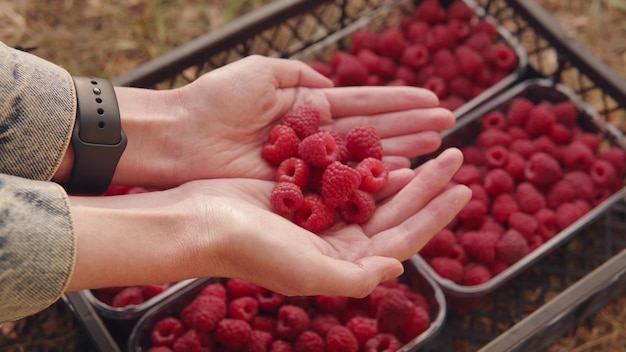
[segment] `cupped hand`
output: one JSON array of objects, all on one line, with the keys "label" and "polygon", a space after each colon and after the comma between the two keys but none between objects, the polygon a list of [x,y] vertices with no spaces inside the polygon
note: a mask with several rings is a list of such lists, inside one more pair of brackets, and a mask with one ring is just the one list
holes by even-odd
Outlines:
[{"label": "cupped hand", "polygon": [[176,141],[177,161],[172,171],[175,185],[200,178],[239,177],[271,180],[274,174],[273,168],[261,158],[261,150],[272,128],[287,111],[308,103],[321,111],[323,128],[334,129],[343,135],[357,125],[368,124],[376,127],[382,139],[386,164],[391,169],[409,166],[412,158],[435,150],[441,143],[439,132],[452,127],[456,118],[450,111],[438,107],[438,100],[432,92],[414,87],[355,87],[333,88],[331,81],[300,61],[255,56],[250,56],[210,72],[184,87],[176,89],[178,108],[183,110],[169,135]]}]

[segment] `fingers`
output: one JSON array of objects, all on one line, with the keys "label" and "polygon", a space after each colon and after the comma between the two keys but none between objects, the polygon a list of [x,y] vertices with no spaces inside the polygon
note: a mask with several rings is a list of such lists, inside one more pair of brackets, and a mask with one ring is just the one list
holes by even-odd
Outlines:
[{"label": "fingers", "polygon": [[432,152],[436,150],[440,147],[442,141],[441,136],[438,132],[431,131],[414,134],[399,136],[390,138],[386,138],[381,140],[384,152],[387,155],[401,156],[407,158],[412,158]]},{"label": "fingers", "polygon": [[414,170],[407,168],[403,168],[392,171],[390,171],[388,180],[385,186],[374,194],[375,199],[379,201],[397,193],[399,191],[411,181],[414,177]]},{"label": "fingers", "polygon": [[332,115],[336,118],[348,116],[368,115],[416,109],[433,108],[439,105],[438,97],[429,90],[415,87],[339,87],[325,90],[326,96],[330,104],[332,111]]},{"label": "fingers", "polygon": [[461,151],[455,148],[451,148],[444,151],[437,157],[427,162],[409,183],[396,194],[387,201],[381,204],[376,211],[371,219],[364,226],[364,232],[370,236],[403,223],[408,218],[419,212],[448,185],[452,177],[462,164],[463,158]]},{"label": "fingers", "polygon": [[411,166],[411,162],[408,157],[394,156],[389,156],[385,155],[382,160],[387,169],[391,171],[399,169],[408,168]]},{"label": "fingers", "polygon": [[281,59],[277,58],[258,57],[258,59],[267,60],[266,67],[270,69],[274,77],[277,81],[276,87],[279,88],[305,87],[316,88],[329,88],[333,86],[332,81],[315,70],[303,62],[296,60]]}]

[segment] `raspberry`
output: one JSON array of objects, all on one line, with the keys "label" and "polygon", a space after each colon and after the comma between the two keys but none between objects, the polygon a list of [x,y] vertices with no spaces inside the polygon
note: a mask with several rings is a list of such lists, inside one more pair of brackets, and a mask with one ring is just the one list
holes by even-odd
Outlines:
[{"label": "raspberry", "polygon": [[453,176],[452,181],[460,184],[469,185],[477,183],[482,183],[482,178],[483,180],[482,174],[480,170],[477,166],[470,164],[463,164],[457,171]]},{"label": "raspberry", "polygon": [[474,50],[479,53],[486,53],[491,49],[492,41],[488,34],[474,31],[463,43],[463,45],[468,47]]},{"label": "raspberry", "polygon": [[396,66],[395,61],[387,57],[381,57],[380,62],[380,64],[376,72],[381,78],[386,79],[390,79],[394,76],[396,68]]},{"label": "raspberry", "polygon": [[262,150],[262,157],[271,164],[277,165],[285,159],[299,155],[298,154],[298,146],[300,141],[293,129],[284,125],[276,125],[270,132],[268,139]]},{"label": "raspberry", "polygon": [[571,132],[569,128],[557,122],[552,128],[549,133],[549,137],[553,142],[557,144],[562,145],[569,143],[571,139]]},{"label": "raspberry", "polygon": [[335,221],[335,215],[334,210],[326,206],[321,197],[315,194],[309,194],[304,197],[302,205],[293,215],[293,222],[299,226],[311,232],[317,233],[330,227]]},{"label": "raspberry", "polygon": [[533,155],[536,151],[536,144],[532,141],[528,139],[516,139],[511,142],[510,147],[510,151],[520,154],[524,158],[526,159]]},{"label": "raspberry", "polygon": [[258,304],[259,310],[266,312],[273,312],[277,310],[285,301],[285,296],[273,291],[264,288],[260,288],[257,292],[255,296]]},{"label": "raspberry", "polygon": [[595,154],[597,151],[599,147],[601,142],[600,138],[597,134],[591,133],[586,133],[582,132],[584,133],[575,133],[573,137],[573,141],[577,141],[581,142],[589,147],[590,150]]},{"label": "raspberry", "polygon": [[433,56],[433,62],[437,71],[437,75],[447,81],[459,76],[461,73],[461,69],[454,54],[448,49],[438,49]]},{"label": "raspberry", "polygon": [[454,34],[447,25],[443,24],[438,24],[431,27],[431,29],[427,32],[424,44],[426,48],[432,52],[436,52],[442,49],[451,49],[455,47],[456,43],[456,38]]},{"label": "raspberry", "polygon": [[155,346],[151,347],[146,351],[151,352],[170,352],[174,351],[169,347],[165,346],[160,346],[154,347]]},{"label": "raspberry", "polygon": [[470,199],[481,201],[487,208],[487,210],[490,206],[491,200],[491,198],[485,189],[481,184],[475,183],[468,186],[472,192],[472,198]]},{"label": "raspberry", "polygon": [[593,197],[595,190],[595,186],[593,180],[590,175],[586,172],[581,170],[575,170],[569,172],[564,175],[563,179],[567,182],[571,184],[573,188],[576,192],[576,196],[588,200]]},{"label": "raspberry", "polygon": [[542,239],[546,241],[552,238],[558,231],[556,220],[556,214],[554,210],[548,208],[544,208],[538,210],[534,215],[538,223],[538,227],[537,232]]},{"label": "raspberry", "polygon": [[276,325],[276,320],[274,316],[266,315],[256,315],[250,323],[252,329],[255,330],[265,331],[269,333],[273,336],[275,335]]},{"label": "raspberry", "polygon": [[319,73],[326,77],[330,78],[333,74],[333,70],[331,66],[327,63],[319,60],[315,60],[311,62],[310,61],[309,66]]},{"label": "raspberry", "polygon": [[530,109],[525,125],[525,128],[530,138],[535,137],[542,135],[548,134],[553,126],[556,124],[556,119],[554,115],[551,110],[547,107],[543,105],[538,105]]},{"label": "raspberry", "polygon": [[357,126],[348,132],[345,138],[346,147],[350,153],[353,159],[359,161],[369,157],[377,159],[382,159],[383,153],[383,149],[380,137],[377,130],[372,126],[364,125],[366,126]]},{"label": "raspberry", "polygon": [[252,332],[250,325],[245,321],[237,319],[231,319],[227,318],[222,320],[218,323],[214,333],[214,339],[225,347],[231,350],[238,350],[244,347],[250,339]]},{"label": "raspberry", "polygon": [[457,41],[460,42],[466,39],[470,36],[471,32],[471,28],[469,23],[453,19],[448,22],[449,31],[450,30]]},{"label": "raspberry", "polygon": [[337,65],[334,72],[337,80],[338,86],[360,86],[365,85],[369,72],[363,63],[355,57],[349,54],[345,54]]},{"label": "raspberry", "polygon": [[454,111],[458,109],[463,106],[466,102],[467,100],[457,96],[453,95],[449,96],[444,98],[445,99],[440,100],[440,107],[441,107],[450,111]]},{"label": "raspberry", "polygon": [[544,135],[538,137],[534,139],[533,144],[534,142],[536,152],[543,152],[557,159],[560,157],[560,149],[548,136]]},{"label": "raspberry", "polygon": [[561,203],[573,201],[576,196],[576,191],[570,182],[564,179],[563,179],[556,182],[549,188],[546,196],[546,200],[547,206],[555,210]]},{"label": "raspberry", "polygon": [[409,40],[412,44],[416,44],[423,45],[425,42],[426,35],[430,29],[430,25],[426,22],[417,20],[413,20],[406,29],[406,35]]},{"label": "raspberry", "polygon": [[388,27],[381,33],[378,39],[378,52],[384,56],[395,60],[400,57],[406,48],[409,44],[405,37],[403,32],[400,28],[392,27]]},{"label": "raspberry", "polygon": [[[424,66],[417,70],[416,75],[416,81],[418,85],[424,86],[427,81],[436,74],[436,69],[434,65],[433,64],[429,64]],[[442,80],[444,83],[446,82]],[[445,86],[444,84],[444,88],[445,90]]]},{"label": "raspberry", "polygon": [[364,344],[363,352],[377,352],[381,351],[383,352],[388,351],[386,352],[397,351],[402,347],[402,343],[394,335],[386,333],[381,333],[370,339]]},{"label": "raspberry", "polygon": [[365,66],[367,70],[370,75],[368,79],[371,79],[371,77],[379,77],[371,75],[376,73],[381,63],[381,57],[374,52],[368,49],[363,49],[356,55],[357,59]]},{"label": "raspberry", "polygon": [[326,349],[326,344],[323,338],[317,333],[313,331],[307,330],[300,334],[297,338],[294,344],[293,348],[294,352],[324,352]]},{"label": "raspberry", "polygon": [[518,184],[515,191],[515,198],[520,210],[529,214],[533,214],[540,209],[546,207],[546,201],[544,195],[532,184],[528,182],[523,182]]},{"label": "raspberry", "polygon": [[320,125],[320,119],[321,121],[320,112],[315,108],[308,105],[302,105],[287,113],[283,116],[282,121],[283,124],[290,127],[295,131],[297,136],[302,139],[316,132]]},{"label": "raspberry", "polygon": [[257,315],[259,311],[258,302],[253,298],[249,296],[245,296],[234,299],[229,302],[228,309],[228,315],[230,318],[243,320],[249,322]]},{"label": "raspberry", "polygon": [[343,296],[329,295],[316,295],[315,298],[315,302],[318,309],[323,312],[330,313],[336,313],[340,312],[346,308],[348,303],[348,298]]},{"label": "raspberry", "polygon": [[407,47],[403,52],[400,58],[400,62],[407,67],[412,69],[416,69],[423,66],[429,62],[429,52],[427,48],[420,44],[412,44]]},{"label": "raspberry", "polygon": [[509,228],[519,231],[526,239],[531,238],[536,232],[538,228],[539,224],[537,220],[533,215],[521,212],[513,212],[509,217],[508,222]]},{"label": "raspberry", "polygon": [[114,307],[124,307],[132,305],[137,305],[141,304],[145,302],[142,292],[142,288],[138,286],[133,286],[129,287],[126,287],[116,294],[113,299],[111,305]]},{"label": "raspberry", "polygon": [[245,352],[264,352],[268,351],[268,349],[273,340],[273,338],[271,334],[265,331],[256,330],[252,330],[248,341],[243,350]]},{"label": "raspberry", "polygon": [[515,52],[512,48],[507,45],[502,44],[498,44],[493,47],[492,55],[495,62],[495,66],[502,70],[507,71],[511,71],[517,64],[517,56]]},{"label": "raspberry", "polygon": [[530,251],[526,237],[516,230],[511,229],[504,234],[496,245],[496,255],[498,260],[508,265],[511,265],[529,253]]},{"label": "raspberry", "polygon": [[171,346],[179,336],[180,337],[184,332],[184,327],[182,323],[177,319],[173,317],[165,317],[156,323],[152,331],[150,336],[152,342],[154,346]]},{"label": "raspberry", "polygon": [[273,341],[270,347],[270,352],[292,352],[294,347],[291,343],[281,340],[277,340]]},{"label": "raspberry", "polygon": [[502,193],[509,193],[513,191],[515,187],[515,182],[512,176],[508,172],[501,168],[497,168],[490,171],[486,174],[484,180],[483,184],[485,189],[488,194],[494,196],[498,195]]},{"label": "raspberry", "polygon": [[506,165],[504,166],[504,170],[510,174],[514,181],[518,182],[524,179],[525,170],[526,166],[526,162],[525,158],[518,153],[512,151],[508,153]]},{"label": "raspberry", "polygon": [[373,197],[370,193],[360,190],[355,190],[346,203],[339,206],[338,211],[340,217],[348,223],[355,224],[360,224],[365,222],[372,218],[375,210],[375,201]]},{"label": "raspberry", "polygon": [[432,257],[437,256],[449,256],[452,252],[453,247],[456,242],[456,238],[454,234],[451,230],[447,229],[442,229],[431,238],[420,251],[419,254],[426,256]]},{"label": "raspberry", "polygon": [[214,296],[210,296],[199,296],[195,298],[192,304],[192,325],[194,329],[201,333],[212,331],[216,327],[217,323],[226,317],[227,311],[226,302],[219,298]]},{"label": "raspberry", "polygon": [[340,325],[336,325],[329,329],[326,335],[326,350],[329,352],[357,352],[359,349],[358,341],[354,335],[346,326]]},{"label": "raspberry", "polygon": [[449,20],[452,19],[468,22],[475,16],[474,10],[470,7],[463,1],[454,1],[450,3],[447,9],[448,17]]},{"label": "raspberry", "polygon": [[472,77],[484,67],[485,63],[483,57],[475,50],[466,45],[462,45],[455,48],[454,53],[457,62],[458,62],[460,70],[463,74],[469,77]]},{"label": "raspberry", "polygon": [[500,237],[497,233],[488,231],[471,231],[461,236],[460,243],[467,253],[469,257],[475,259],[475,260],[484,264],[489,264],[495,260],[495,248]]},{"label": "raspberry", "polygon": [[350,52],[355,55],[363,50],[369,50],[373,52],[377,51],[378,43],[378,35],[370,31],[363,29],[359,29],[351,36]]},{"label": "raspberry", "polygon": [[563,101],[565,102],[554,103],[551,109],[556,118],[557,122],[567,127],[571,127],[576,125],[578,117],[578,109],[574,103],[570,101]]},{"label": "raspberry", "polygon": [[346,326],[353,334],[357,340],[359,346],[364,346],[367,341],[380,333],[377,320],[373,318],[362,316],[355,316],[347,321]]},{"label": "raspberry", "polygon": [[432,24],[438,23],[444,21],[446,18],[446,11],[437,0],[424,0],[417,6],[413,15],[414,19]]},{"label": "raspberry", "polygon": [[514,98],[509,105],[507,112],[507,116],[510,124],[514,126],[525,126],[529,115],[531,110],[534,108],[534,104],[529,100],[525,98]]},{"label": "raspberry", "polygon": [[300,334],[309,328],[310,324],[310,319],[307,313],[300,307],[292,305],[283,305],[278,311],[276,331],[276,335],[280,338],[288,340],[293,340]]},{"label": "raspberry", "polygon": [[464,268],[464,274],[462,282],[463,285],[471,286],[478,285],[488,282],[491,278],[491,273],[489,268],[482,264],[472,262],[467,264]]},{"label": "raspberry", "polygon": [[484,158],[484,156],[482,152],[478,147],[474,146],[466,146],[461,149],[463,156],[464,160],[464,164],[470,164],[479,166],[483,164]]},{"label": "raspberry", "polygon": [[497,110],[494,110],[484,116],[481,122],[482,129],[485,130],[492,128],[502,130],[506,130],[508,126],[507,125],[507,119],[505,115],[501,112]]},{"label": "raspberry", "polygon": [[254,296],[259,288],[255,285],[247,281],[241,279],[235,278],[231,278],[226,282],[225,286],[229,299],[232,300],[240,297],[249,296]]},{"label": "raspberry", "polygon": [[529,182],[539,187],[548,185],[562,178],[563,174],[560,163],[553,157],[543,152],[535,152],[527,161],[525,171],[524,170],[525,179]]},{"label": "raspberry", "polygon": [[497,37],[498,34],[496,26],[492,23],[485,19],[481,19],[474,25],[473,30],[476,32],[480,32],[484,33],[488,35],[491,41],[494,41]]},{"label": "raspberry", "polygon": [[208,284],[203,288],[201,290],[198,294],[198,296],[210,295],[213,296],[217,297],[225,301],[226,301],[227,297],[227,294],[226,289],[222,283],[220,282],[214,282],[216,283],[212,283]]},{"label": "raspberry", "polygon": [[[399,66],[396,70],[394,76],[394,80],[397,81],[399,86],[409,86],[414,85],[416,80],[416,76],[413,70],[406,66]],[[389,81],[388,85],[392,83]]]},{"label": "raspberry", "polygon": [[211,351],[213,348],[213,343],[210,338],[208,334],[201,333],[193,329],[187,331],[180,337],[176,340],[172,346],[172,350],[175,352],[198,352]]},{"label": "raspberry", "polygon": [[[474,98],[474,86],[470,79],[464,76],[458,76],[451,79],[448,83],[448,91],[451,96],[446,97],[448,100],[456,98],[460,101],[459,107],[467,100]],[[454,110],[453,108],[448,110]]]},{"label": "raspberry", "polygon": [[404,293],[398,289],[389,289],[381,299],[376,312],[376,317],[381,331],[389,332],[393,332],[397,327],[408,319],[412,313],[414,306]]},{"label": "raspberry", "polygon": [[290,182],[280,182],[275,184],[275,185],[270,196],[270,202],[272,210],[276,213],[283,216],[288,217],[292,216],[300,207],[302,205],[304,198],[302,191],[298,185]]},{"label": "raspberry", "polygon": [[489,129],[481,132],[477,137],[477,145],[485,149],[498,145],[502,146],[507,147],[511,144],[512,140],[510,135],[504,131],[497,129]]},{"label": "raspberry", "polygon": [[556,222],[558,230],[562,230],[570,225],[580,218],[584,213],[579,206],[572,202],[562,203],[556,210]]},{"label": "raspberry", "polygon": [[505,222],[509,217],[513,213],[519,210],[519,206],[516,199],[512,195],[507,193],[503,193],[495,197],[492,203],[490,213],[494,219],[500,222]]},{"label": "raspberry", "polygon": [[386,287],[382,285],[377,285],[374,289],[368,296],[367,298],[369,306],[369,309],[373,316],[375,316],[381,301],[387,294],[390,288]]},{"label": "raspberry", "polygon": [[308,164],[317,167],[326,167],[333,162],[339,160],[341,155],[341,146],[338,145],[333,135],[327,131],[319,131],[303,139],[298,146],[298,154],[303,161]]},{"label": "raspberry", "polygon": [[439,99],[443,99],[447,94],[447,85],[446,81],[442,78],[438,76],[432,76],[427,78],[422,85],[422,87],[435,93]]},{"label": "raspberry", "polygon": [[516,141],[517,140],[526,140],[532,143],[532,141],[528,140],[528,135],[524,129],[522,127],[518,126],[512,126],[512,125],[508,127],[508,132],[511,136],[513,141],[512,143]]},{"label": "raspberry", "polygon": [[601,187],[610,187],[617,179],[617,173],[615,169],[611,163],[605,160],[596,160],[591,167],[590,173],[591,177],[595,184]]},{"label": "raspberry", "polygon": [[563,147],[561,155],[562,155],[561,160],[563,164],[567,169],[574,170],[588,170],[594,162],[594,157],[593,153],[586,144],[579,141],[573,141],[568,145]]},{"label": "raspberry", "polygon": [[626,167],[626,152],[622,149],[618,147],[610,147],[603,151],[598,154],[597,158],[601,160],[605,160],[611,163],[615,169],[618,175],[622,175]]},{"label": "raspberry", "polygon": [[399,328],[402,333],[403,339],[405,341],[409,341],[417,337],[427,330],[430,326],[430,317],[427,310],[420,306],[416,306],[412,308],[412,312],[409,318],[401,324]]},{"label": "raspberry", "polygon": [[338,161],[335,161],[327,167],[322,177],[322,188],[321,195],[324,202],[329,208],[334,208],[347,202],[355,191],[358,189],[361,182],[361,176],[359,172],[349,166]]},{"label": "raspberry", "polygon": [[495,261],[489,265],[489,269],[492,275],[492,277],[494,277],[507,269],[510,266],[498,260],[497,260]]},{"label": "raspberry", "polygon": [[487,214],[487,208],[485,204],[481,201],[475,200],[470,200],[461,210],[458,214],[458,218],[459,218],[464,228],[471,229],[477,228],[481,225],[485,218]]},{"label": "raspberry", "polygon": [[302,160],[298,158],[292,157],[282,161],[276,170],[276,176],[275,178],[277,182],[289,182],[294,184],[301,188],[305,188],[309,181],[309,175],[310,169],[308,165]]},{"label": "raspberry", "polygon": [[144,300],[148,300],[152,298],[161,294],[171,287],[171,283],[165,283],[161,284],[154,284],[146,285],[142,287],[142,295],[144,299]]},{"label": "raspberry", "polygon": [[354,169],[361,175],[361,182],[359,188],[367,192],[375,192],[382,188],[387,182],[389,174],[388,170],[381,160],[373,158],[364,158]]},{"label": "raspberry", "polygon": [[336,325],[340,325],[341,323],[338,317],[331,313],[320,313],[313,317],[311,321],[310,329],[315,332],[321,336],[326,336],[326,334],[331,327]]},{"label": "raspberry", "polygon": [[456,283],[460,283],[463,277],[463,266],[459,260],[453,258],[443,257],[435,257],[430,260],[429,264],[436,273],[443,278],[448,279]]}]

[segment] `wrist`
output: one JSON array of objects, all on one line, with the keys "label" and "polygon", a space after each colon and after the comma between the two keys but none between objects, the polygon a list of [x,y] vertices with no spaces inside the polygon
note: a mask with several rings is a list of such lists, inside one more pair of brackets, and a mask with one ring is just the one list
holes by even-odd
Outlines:
[{"label": "wrist", "polygon": [[58,183],[62,184],[68,182],[70,178],[74,162],[74,152],[72,148],[72,144],[70,143],[67,148],[55,173],[53,176],[53,180]]}]

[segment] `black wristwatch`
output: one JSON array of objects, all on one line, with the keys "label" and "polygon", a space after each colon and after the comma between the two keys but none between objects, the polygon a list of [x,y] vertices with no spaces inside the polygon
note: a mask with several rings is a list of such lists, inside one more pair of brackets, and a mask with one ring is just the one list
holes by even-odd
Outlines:
[{"label": "black wristwatch", "polygon": [[127,139],[122,128],[118,104],[113,86],[108,80],[99,78],[73,77],[77,96],[77,109],[76,120],[71,141],[74,152],[74,162],[70,180],[63,186],[69,194],[89,194],[93,195],[102,194],[108,189],[121,156],[127,144]]}]

